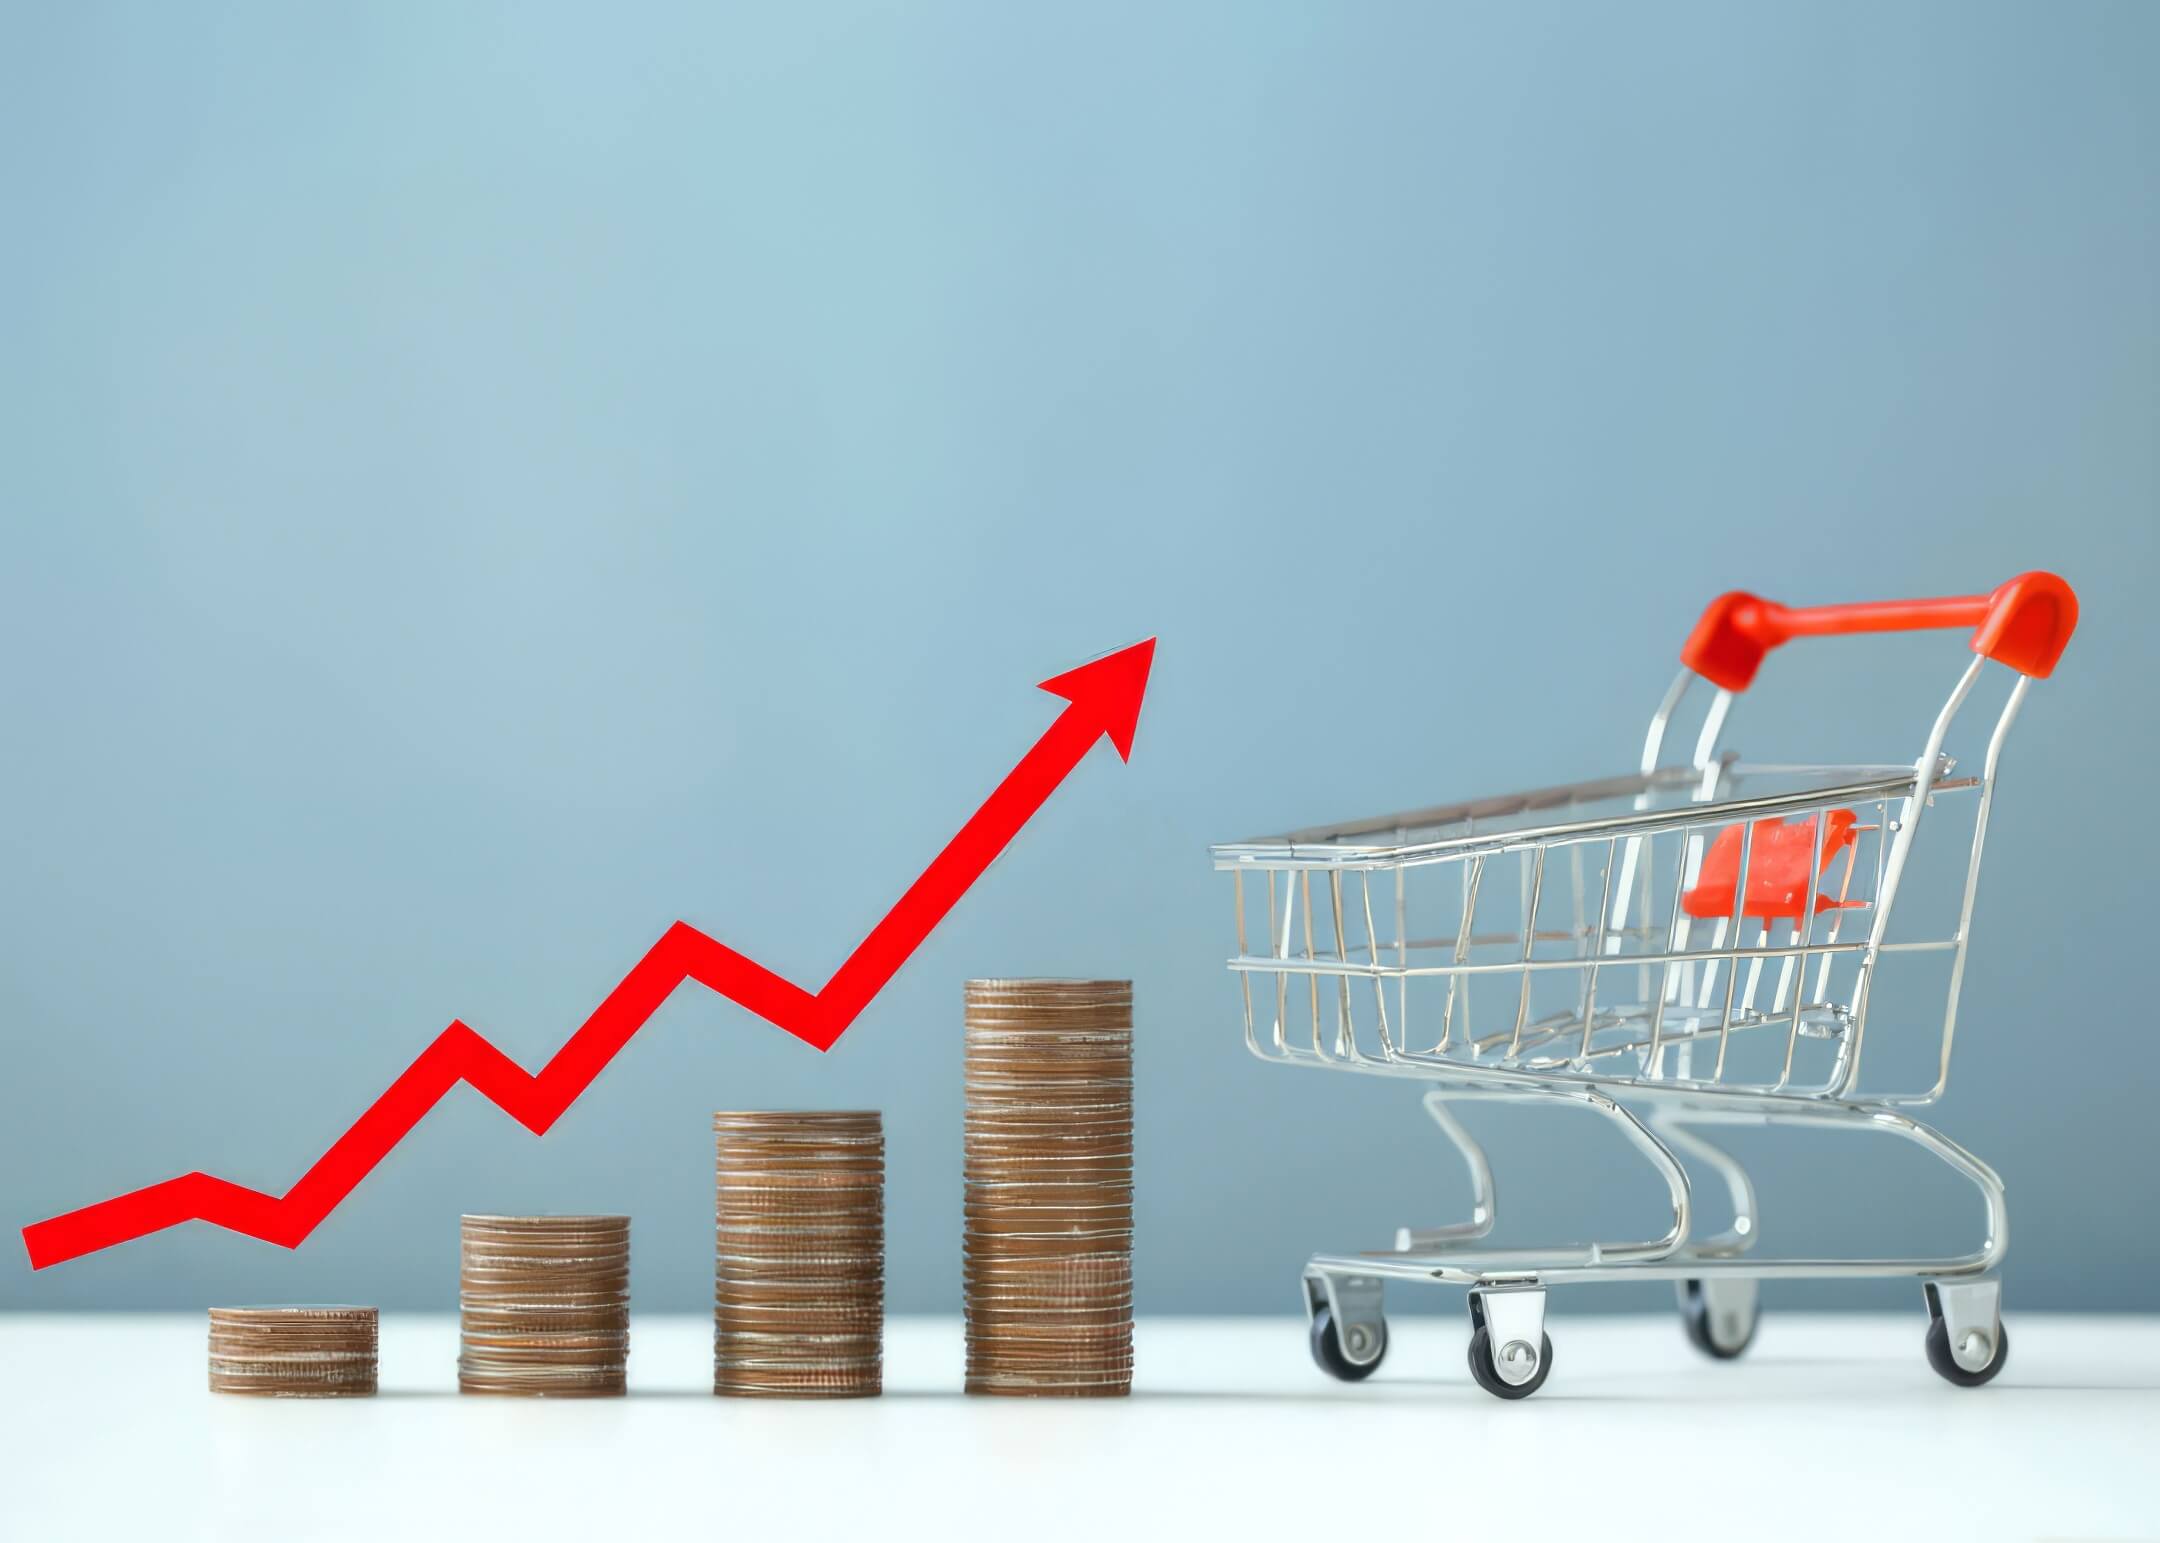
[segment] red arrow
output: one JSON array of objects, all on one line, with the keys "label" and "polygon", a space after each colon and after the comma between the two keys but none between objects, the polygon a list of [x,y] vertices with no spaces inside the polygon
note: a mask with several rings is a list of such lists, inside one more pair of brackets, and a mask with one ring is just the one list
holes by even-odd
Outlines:
[{"label": "red arrow", "polygon": [[823,1051],[836,1041],[1102,736],[1128,760],[1155,650],[1152,638],[1040,683],[1070,704],[823,987],[814,995],[682,921],[670,927],[537,1075],[526,1071],[461,1020],[450,1024],[284,1196],[273,1196],[197,1171],[23,1228],[33,1270],[45,1267],[196,1219],[290,1248],[298,1246],[458,1082],[465,1081],[536,1134],[544,1134],[682,982],[693,979]]}]

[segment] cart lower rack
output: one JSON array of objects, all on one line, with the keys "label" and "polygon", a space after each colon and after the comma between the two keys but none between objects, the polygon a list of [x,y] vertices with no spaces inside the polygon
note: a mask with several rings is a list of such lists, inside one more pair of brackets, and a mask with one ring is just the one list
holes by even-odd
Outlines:
[{"label": "cart lower rack", "polygon": [[[2029,572],[1985,596],[1793,610],[1738,593],[1714,601],[1682,652],[1684,668],[1653,716],[1636,775],[1216,846],[1215,866],[1234,875],[1238,977],[1248,1049],[1267,1061],[1422,1080],[1425,1109],[1468,1169],[1473,1207],[1465,1223],[1400,1229],[1391,1249],[1313,1256],[1303,1272],[1314,1359],[1335,1377],[1365,1378],[1385,1357],[1387,1282],[1468,1286],[1471,1374],[1488,1392],[1515,1400],[1538,1390],[1553,1368],[1544,1297],[1551,1286],[1634,1279],[1673,1281],[1689,1340],[1716,1359],[1738,1358],[1754,1337],[1761,1280],[1903,1276],[1923,1283],[1929,1363],[1951,1383],[1986,1383],[2008,1355],[1995,1269],[2008,1245],[2003,1183],[1987,1165],[1908,1113],[1946,1089],[1974,898],[2002,747],[2032,680],[2049,676],[2076,625],[2076,597],[2059,577]],[[1794,636],[1973,626],[1973,653],[1912,763],[1875,766],[1750,765],[1719,748],[1732,706],[1771,649]],[[1978,1244],[1953,1257],[1807,1258],[1763,1254],[1754,1186],[1742,1165],[1704,1132],[1737,1125],[1893,1136],[1920,1147],[1975,1187],[1984,1215]],[[1609,1120],[1664,1181],[1672,1219],[1661,1235],[1548,1248],[1493,1247],[1498,1204],[1489,1160],[1450,1106],[1465,1102],[1577,1106]],[[2011,676],[1975,774],[1964,775],[1944,746],[1992,660]],[[1666,765],[1667,733],[1698,678],[1714,687],[1690,759]],[[1696,1176],[1721,1186],[1729,1219],[1713,1232],[1697,1216]]]}]

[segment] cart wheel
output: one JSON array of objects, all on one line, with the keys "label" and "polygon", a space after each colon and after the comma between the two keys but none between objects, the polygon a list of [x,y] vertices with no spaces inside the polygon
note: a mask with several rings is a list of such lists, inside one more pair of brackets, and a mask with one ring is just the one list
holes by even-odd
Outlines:
[{"label": "cart wheel", "polygon": [[[1474,1329],[1469,1345],[1468,1364],[1474,1380],[1488,1392],[1503,1399],[1516,1400],[1528,1397],[1544,1385],[1552,1365],[1552,1345],[1549,1335],[1542,1335],[1535,1373],[1521,1383],[1510,1383],[1501,1377],[1494,1363],[1489,1329],[1481,1324]],[[1516,1341],[1511,1347],[1519,1354],[1528,1347]]]},{"label": "cart wheel", "polygon": [[1931,1366],[1944,1379],[1958,1386],[1975,1387],[1994,1379],[2007,1361],[2008,1336],[2000,1317],[2001,1282],[1994,1278],[1968,1280],[1930,1280],[1922,1283],[1930,1321],[1924,1348]]},{"label": "cart wheel", "polygon": [[1310,1322],[1309,1343],[1314,1361],[1321,1369],[1337,1379],[1351,1382],[1363,1380],[1378,1368],[1386,1353],[1388,1338],[1384,1319],[1371,1326],[1353,1325],[1352,1338],[1370,1336],[1377,1341],[1368,1358],[1361,1361],[1351,1359],[1345,1349],[1329,1308],[1324,1305],[1314,1311]]},{"label": "cart wheel", "polygon": [[1683,1282],[1680,1290],[1682,1325],[1689,1341],[1705,1354],[1720,1361],[1738,1359],[1751,1345],[1759,1322],[1752,1282],[1740,1283],[1748,1287],[1744,1299],[1724,1301],[1699,1278]]},{"label": "cart wheel", "polygon": [[1933,1317],[1930,1323],[1925,1342],[1926,1355],[1931,1367],[1948,1382],[1963,1387],[1977,1387],[1990,1381],[2001,1371],[2007,1360],[2009,1338],[2006,1328],[1998,1323],[1994,1333],[1992,1355],[1977,1371],[1960,1365],[1953,1351],[1949,1327],[1942,1317]]}]

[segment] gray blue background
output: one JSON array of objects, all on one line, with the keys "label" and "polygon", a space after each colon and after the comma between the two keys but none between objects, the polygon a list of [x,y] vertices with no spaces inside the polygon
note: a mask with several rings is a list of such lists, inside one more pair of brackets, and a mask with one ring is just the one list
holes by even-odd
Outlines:
[{"label": "gray blue background", "polygon": [[[1034,681],[1142,635],[1162,644],[1131,765],[1100,748],[827,1058],[694,987],[681,993],[544,1141],[461,1090],[297,1254],[194,1226],[34,1275],[9,1240],[0,1305],[51,1308],[324,1298],[449,1307],[460,1210],[621,1208],[635,1215],[638,1304],[694,1311],[709,1300],[711,1109],[826,1103],[888,1112],[893,1307],[951,1311],[958,1298],[960,982],[974,973],[1130,975],[1139,1000],[1139,1282],[1143,1311],[1295,1310],[1302,1257],[1459,1213],[1462,1188],[1403,1087],[1266,1068],[1241,1051],[1217,839],[1623,768],[1702,602],[1731,586],[1801,602],[1976,590],[2044,565],[2080,586],[2087,623],[2010,746],[1945,1126],[2009,1180],[2012,1307],[2156,1308],[2153,802],[2160,449],[2160,8],[2139,4],[1245,5],[8,6],[0,55],[0,1217],[9,1228],[195,1167],[282,1190],[453,1015],[536,1066],[677,916],[815,986],[1056,713]],[[1907,758],[1964,651],[1933,636],[1788,651],[1738,720],[1749,753]],[[1772,1242],[1869,1250],[1963,1245],[1976,1208],[1913,1153],[1759,1143]],[[1654,1226],[1659,1196],[1614,1140],[1564,1115],[1483,1120],[1526,1235]],[[1911,1303],[1891,1286],[1776,1300]]]}]

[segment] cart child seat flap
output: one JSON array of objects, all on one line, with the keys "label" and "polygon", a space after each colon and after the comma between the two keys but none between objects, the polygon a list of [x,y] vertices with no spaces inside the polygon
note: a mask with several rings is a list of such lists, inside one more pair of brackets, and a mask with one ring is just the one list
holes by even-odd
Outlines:
[{"label": "cart child seat flap", "polygon": [[[1809,869],[1816,845],[1816,816],[1788,823],[1773,816],[1754,822],[1747,857],[1747,877],[1743,916],[1759,920],[1796,920],[1802,915],[1810,886]],[[1739,878],[1743,826],[1735,824],[1718,833],[1705,855],[1696,885],[1683,893],[1683,909],[1691,916],[1704,919],[1731,918],[1734,913],[1734,890]],[[1835,854],[1854,846],[1857,820],[1851,808],[1829,810],[1821,847],[1821,866],[1827,871]],[[1817,912],[1858,904],[1818,892],[1814,904]]]}]

